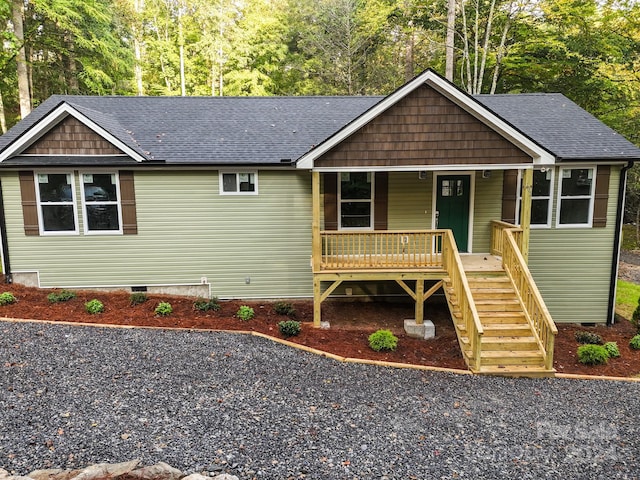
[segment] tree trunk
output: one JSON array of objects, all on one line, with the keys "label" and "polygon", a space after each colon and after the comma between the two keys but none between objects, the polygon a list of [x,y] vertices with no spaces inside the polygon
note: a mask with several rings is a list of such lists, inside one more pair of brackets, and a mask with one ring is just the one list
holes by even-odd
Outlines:
[{"label": "tree trunk", "polygon": [[411,26],[408,35],[405,51],[405,67],[404,71],[405,82],[410,81],[414,76],[414,57],[415,35],[413,26]]},{"label": "tree trunk", "polygon": [[181,92],[181,96],[186,96],[185,66],[184,57],[184,38],[182,20],[182,5],[179,8],[178,20],[179,38],[179,60]]},{"label": "tree trunk", "polygon": [[499,77],[501,65],[503,59],[505,55],[506,47],[506,41],[508,32],[510,28],[511,21],[511,17],[509,17],[506,22],[502,34],[501,41],[496,53],[496,63],[494,69],[491,88],[490,93],[494,95],[497,87],[497,82]]},{"label": "tree trunk", "polygon": [[475,93],[478,94],[482,93],[483,79],[486,65],[487,55],[489,48],[490,36],[492,32],[494,12],[495,12],[495,5],[496,1],[492,0],[491,3],[489,15],[486,23],[483,47],[482,57],[481,61],[479,74],[476,83],[476,89]]},{"label": "tree trunk", "polygon": [[[640,245],[640,206],[639,204],[637,208],[636,206],[636,245]],[[640,303],[640,299],[638,302]]]},{"label": "tree trunk", "polygon": [[476,90],[478,76],[478,72],[479,44],[479,12],[480,6],[478,0],[476,3],[475,21],[474,26],[474,66],[473,73],[472,90],[469,92],[473,94],[479,93]]},{"label": "tree trunk", "polygon": [[67,83],[67,93],[74,95],[78,94],[80,90],[79,85],[75,55],[75,42],[72,34],[68,33],[65,37],[65,41],[67,45],[66,67]]},{"label": "tree trunk", "polygon": [[0,91],[0,126],[1,132],[2,134],[6,133],[7,129],[6,119],[2,94]]},{"label": "tree trunk", "polygon": [[143,81],[141,46],[142,30],[140,26],[140,19],[142,15],[142,0],[134,0],[134,10],[137,17],[133,29],[133,41],[135,60],[134,72],[138,97],[139,96],[144,96]]},{"label": "tree trunk", "polygon": [[463,55],[464,63],[466,67],[467,76],[466,83],[467,84],[466,89],[468,93],[472,93],[472,81],[471,64],[469,48],[469,41],[467,25],[465,4],[464,0],[461,0],[461,9],[463,24]]},{"label": "tree trunk", "polygon": [[24,6],[24,0],[12,0],[12,19],[14,27],[14,34],[20,47],[16,55],[18,83],[20,110],[21,118],[25,118],[31,111],[31,99],[27,69],[23,26]]},{"label": "tree trunk", "polygon": [[448,0],[447,23],[447,28],[445,49],[446,51],[445,78],[453,83],[454,77],[454,50],[455,38],[456,0]]}]

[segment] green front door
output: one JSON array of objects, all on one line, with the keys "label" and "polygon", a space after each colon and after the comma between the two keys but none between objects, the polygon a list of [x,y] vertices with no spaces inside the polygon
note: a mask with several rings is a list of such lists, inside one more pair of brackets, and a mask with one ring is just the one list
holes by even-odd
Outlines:
[{"label": "green front door", "polygon": [[436,226],[440,229],[451,229],[460,252],[468,252],[469,215],[470,201],[470,175],[442,175],[437,177],[436,192]]}]

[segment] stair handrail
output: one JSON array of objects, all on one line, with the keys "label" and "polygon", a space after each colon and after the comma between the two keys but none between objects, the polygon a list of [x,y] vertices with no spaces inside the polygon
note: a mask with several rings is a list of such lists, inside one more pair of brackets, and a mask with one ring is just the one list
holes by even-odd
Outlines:
[{"label": "stair handrail", "polygon": [[543,352],[545,360],[545,368],[549,370],[553,369],[553,359],[555,336],[559,332],[534,281],[511,229],[502,228],[502,264],[514,287],[522,305],[526,317],[532,329]]},{"label": "stair handrail", "polygon": [[479,370],[481,365],[481,339],[484,332],[471,292],[453,234],[451,230],[446,230],[443,236],[443,243],[442,250],[443,254],[444,266],[450,279],[453,289],[458,299],[462,320],[466,330],[473,358],[473,369]]},{"label": "stair handrail", "polygon": [[520,251],[522,251],[522,228],[513,224],[499,220],[491,220],[491,254],[493,255],[502,256],[504,238],[502,233],[505,229],[509,229],[513,234]]}]

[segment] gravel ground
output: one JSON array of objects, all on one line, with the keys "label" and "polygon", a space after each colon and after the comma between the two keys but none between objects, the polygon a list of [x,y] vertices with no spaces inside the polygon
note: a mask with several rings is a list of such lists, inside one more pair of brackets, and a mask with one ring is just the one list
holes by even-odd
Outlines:
[{"label": "gravel ground", "polygon": [[184,471],[230,472],[244,479],[355,479],[640,478],[640,424],[638,420],[638,383],[549,379],[509,379],[428,372],[339,363],[255,337],[220,333],[103,328],[25,323],[0,323],[0,467],[21,475],[37,468],[85,466],[97,462],[117,462],[138,458],[148,465],[162,460]]}]

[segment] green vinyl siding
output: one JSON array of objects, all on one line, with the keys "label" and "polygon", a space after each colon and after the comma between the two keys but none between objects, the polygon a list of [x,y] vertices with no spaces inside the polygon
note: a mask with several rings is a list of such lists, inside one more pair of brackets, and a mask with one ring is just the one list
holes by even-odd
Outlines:
[{"label": "green vinyl siding", "polygon": [[491,220],[501,220],[502,202],[502,183],[503,176],[502,171],[491,171],[488,178],[484,178],[480,170],[475,173],[475,193],[473,201],[473,236],[472,253],[486,253],[490,251],[491,239]]},{"label": "green vinyl siding", "polygon": [[433,174],[428,172],[425,179],[419,179],[418,172],[393,172],[389,173],[388,196],[388,230],[426,230],[432,228],[432,198]]},{"label": "green vinyl siding", "polygon": [[[219,195],[218,171],[158,171],[135,171],[138,235],[89,235],[28,237],[24,235],[17,175],[4,175],[3,180],[7,218],[7,234],[13,271],[38,271],[42,287],[63,286],[78,287],[199,284],[204,276],[211,284],[212,294],[221,297],[281,297],[308,296],[312,294],[312,279],[310,267],[311,235],[311,185],[309,172],[258,171],[259,195]],[[83,214],[78,204],[81,231]]]},{"label": "green vinyl siding", "polygon": [[608,316],[609,293],[615,231],[616,209],[620,176],[620,167],[612,165],[609,187],[609,196],[606,228],[555,228],[557,203],[558,169],[556,169],[555,191],[553,198],[553,208],[552,229],[531,229],[529,267],[554,321],[558,323],[605,323]]}]

